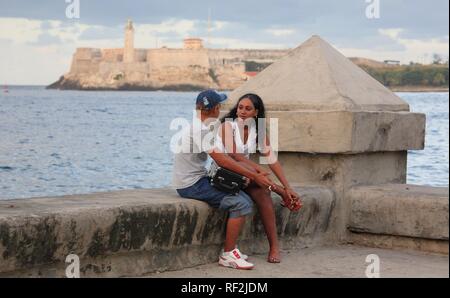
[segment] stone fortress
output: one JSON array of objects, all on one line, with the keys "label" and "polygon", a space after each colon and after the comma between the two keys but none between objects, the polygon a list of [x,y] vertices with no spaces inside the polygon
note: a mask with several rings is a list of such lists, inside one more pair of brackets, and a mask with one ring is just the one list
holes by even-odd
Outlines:
[{"label": "stone fortress", "polygon": [[70,71],[48,87],[61,89],[102,90],[170,90],[185,91],[212,88],[222,90],[233,90],[249,79],[254,73],[247,70],[245,64],[267,65],[286,55],[290,50],[219,49],[209,49],[204,47],[201,38],[185,38],[183,48],[169,48],[135,49],[134,44],[134,27],[130,19],[125,28],[125,37],[124,48],[101,49],[95,48],[78,48],[73,57]]}]

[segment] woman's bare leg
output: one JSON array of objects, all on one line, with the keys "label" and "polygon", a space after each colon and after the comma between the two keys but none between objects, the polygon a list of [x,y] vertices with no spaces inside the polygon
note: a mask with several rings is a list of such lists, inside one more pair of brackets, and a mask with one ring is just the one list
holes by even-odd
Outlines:
[{"label": "woman's bare leg", "polygon": [[279,245],[277,233],[276,228],[276,221],[274,209],[272,199],[269,192],[262,188],[257,186],[250,186],[245,190],[256,204],[261,217],[262,222],[267,236],[270,248],[268,259],[271,262],[280,262],[280,258]]},{"label": "woman's bare leg", "polygon": [[[276,222],[275,213],[271,196],[269,191],[255,184],[251,184],[244,190],[252,199],[256,204],[261,217],[262,222],[267,236],[270,248],[268,259],[268,261],[276,263],[280,262],[279,244],[278,239],[276,228]],[[253,169],[244,163],[239,164],[253,171]]]}]

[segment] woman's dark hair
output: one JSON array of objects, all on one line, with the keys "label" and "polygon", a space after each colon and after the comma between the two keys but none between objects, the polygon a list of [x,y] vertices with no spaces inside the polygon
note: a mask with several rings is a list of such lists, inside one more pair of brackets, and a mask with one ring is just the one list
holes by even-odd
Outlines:
[{"label": "woman's dark hair", "polygon": [[264,104],[261,98],[257,95],[252,93],[248,93],[240,97],[235,106],[223,117],[220,120],[222,123],[226,121],[226,119],[231,119],[234,121],[237,117],[237,112],[240,101],[244,99],[250,99],[255,109],[258,110],[258,113],[255,120],[256,128],[257,133],[262,133],[261,136],[264,141],[266,132],[264,128],[264,130],[260,132],[258,128],[258,119],[262,119],[265,118],[265,109]]},{"label": "woman's dark hair", "polygon": [[234,120],[237,118],[237,111],[240,101],[247,98],[247,99],[251,100],[254,107],[258,112],[257,118],[265,118],[265,109],[264,104],[262,100],[259,96],[255,94],[250,93],[242,96],[239,99],[235,106],[231,109],[229,113],[227,114],[222,118],[221,117],[221,122],[225,122],[225,119],[230,118]]}]

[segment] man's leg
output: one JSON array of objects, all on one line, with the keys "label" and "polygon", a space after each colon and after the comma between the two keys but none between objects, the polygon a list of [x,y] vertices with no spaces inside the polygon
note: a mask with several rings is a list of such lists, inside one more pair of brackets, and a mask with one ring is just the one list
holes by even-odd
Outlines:
[{"label": "man's leg", "polygon": [[228,218],[226,230],[226,236],[224,246],[224,251],[226,252],[231,251],[235,248],[239,234],[245,222],[245,216],[239,216],[241,217],[232,218]]},{"label": "man's leg", "polygon": [[226,195],[221,202],[220,208],[229,211],[229,216],[227,222],[226,238],[224,245],[224,252],[232,251],[236,246],[237,240],[245,222],[245,216],[252,213],[252,207],[253,203],[250,197],[244,192],[240,191],[238,195]]}]

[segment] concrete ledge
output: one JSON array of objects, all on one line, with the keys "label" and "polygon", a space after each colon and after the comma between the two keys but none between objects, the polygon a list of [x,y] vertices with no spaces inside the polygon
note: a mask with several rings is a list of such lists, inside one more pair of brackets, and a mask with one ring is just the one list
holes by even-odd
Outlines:
[{"label": "concrete ledge", "polygon": [[366,186],[353,187],[348,194],[351,204],[351,214],[348,229],[353,232],[410,237],[423,239],[444,240],[448,243],[449,235],[449,192],[448,188],[443,188],[402,184],[384,184],[386,185]]},{"label": "concrete ledge", "polygon": [[357,153],[414,150],[424,149],[426,115],[419,113],[399,112],[341,111],[268,111],[267,118],[278,118],[279,131],[286,132],[279,135],[279,152],[337,153],[352,154]]},{"label": "concrete ledge", "polygon": [[[155,189],[151,190],[134,190],[71,196],[0,201],[0,276],[65,276],[65,257],[70,254],[77,254],[80,259],[82,276],[136,276],[150,272],[179,269],[215,261],[223,242],[226,214],[211,208],[206,204],[198,201],[179,198],[172,189]],[[299,213],[292,213],[279,205],[279,197],[274,197],[278,231],[284,249],[299,246],[322,244],[329,229],[328,223],[334,204],[334,193],[326,187],[306,187],[296,190],[303,196],[304,207]],[[262,225],[256,212],[247,222],[239,245],[250,253],[261,252],[268,249]]]},{"label": "concrete ledge", "polygon": [[443,254],[449,255],[449,242],[445,240],[441,240],[417,238],[400,236],[384,235],[379,235],[375,234],[352,232],[347,243],[369,247],[373,247],[386,249],[419,251]]}]

